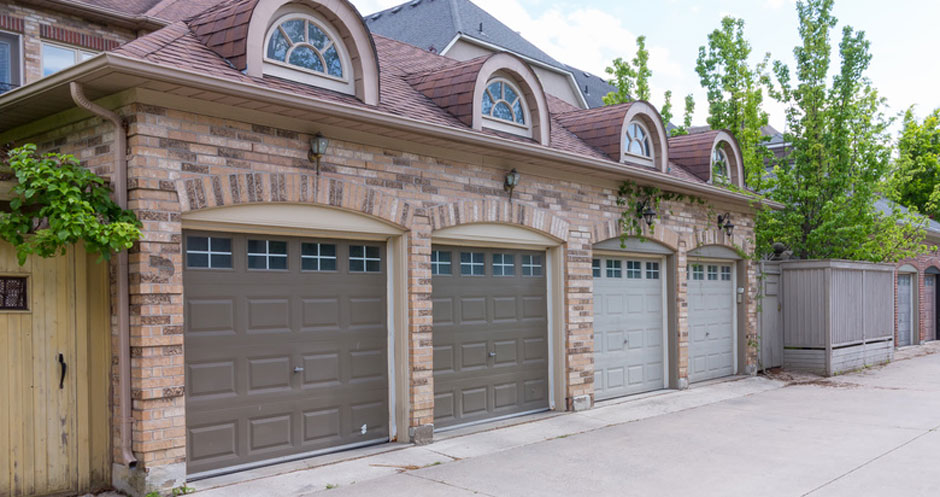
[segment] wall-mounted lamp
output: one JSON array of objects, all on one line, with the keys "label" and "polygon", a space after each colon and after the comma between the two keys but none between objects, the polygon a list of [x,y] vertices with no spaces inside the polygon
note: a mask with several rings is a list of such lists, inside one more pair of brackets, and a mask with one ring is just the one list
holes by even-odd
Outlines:
[{"label": "wall-mounted lamp", "polygon": [[510,172],[506,174],[504,182],[504,189],[509,195],[509,199],[511,203],[514,188],[517,186],[520,180],[520,175],[514,167]]},{"label": "wall-mounted lamp", "polygon": [[329,139],[325,137],[318,131],[315,136],[310,139],[310,150],[308,153],[308,159],[316,162],[316,174],[320,175],[320,159],[326,152],[329,143]]},{"label": "wall-mounted lamp", "polygon": [[735,226],[731,221],[731,217],[729,213],[724,213],[726,214],[719,215],[717,219],[717,225],[719,229],[723,229],[728,237],[732,236],[733,230]]},{"label": "wall-mounted lamp", "polygon": [[649,198],[643,202],[642,215],[648,227],[652,226],[658,213],[652,208]]}]

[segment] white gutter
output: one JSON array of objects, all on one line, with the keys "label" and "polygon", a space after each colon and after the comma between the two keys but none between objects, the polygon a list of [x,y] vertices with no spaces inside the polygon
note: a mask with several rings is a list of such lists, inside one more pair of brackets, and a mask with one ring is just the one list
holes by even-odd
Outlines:
[{"label": "white gutter", "polygon": [[[752,204],[753,197],[701,183],[691,182],[656,171],[631,168],[609,160],[590,157],[566,151],[548,148],[540,145],[427,122],[408,117],[386,113],[375,108],[301,96],[285,90],[260,87],[252,83],[227,79],[132,58],[112,53],[102,53],[91,59],[31,84],[0,95],[0,115],[9,104],[74,80],[97,69],[108,68],[125,71],[132,76],[161,81],[168,81],[245,98],[250,98],[266,102],[371,124],[484,147],[572,165],[664,187],[679,193],[692,193],[741,204]],[[761,199],[760,204],[780,208],[784,206]]]}]

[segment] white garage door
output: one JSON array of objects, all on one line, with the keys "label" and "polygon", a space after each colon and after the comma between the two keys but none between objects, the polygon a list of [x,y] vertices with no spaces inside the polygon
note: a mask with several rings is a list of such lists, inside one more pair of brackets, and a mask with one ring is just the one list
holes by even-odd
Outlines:
[{"label": "white garage door", "polygon": [[689,358],[689,381],[693,382],[728,376],[734,373],[735,342],[734,337],[734,270],[732,264],[713,262],[689,263],[687,276],[688,286]]},{"label": "white garage door", "polygon": [[595,396],[597,400],[650,391],[664,388],[664,365],[663,286],[664,270],[659,260],[613,257],[594,258],[594,335],[595,357]]}]

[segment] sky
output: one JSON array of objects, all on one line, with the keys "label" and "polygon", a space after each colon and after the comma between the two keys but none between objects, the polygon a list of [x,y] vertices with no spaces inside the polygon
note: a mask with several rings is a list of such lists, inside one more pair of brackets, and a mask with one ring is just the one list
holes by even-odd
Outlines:
[{"label": "sky", "polygon": [[[673,90],[674,121],[681,119],[684,94],[693,93],[697,104],[693,124],[706,124],[707,103],[695,69],[698,48],[706,43],[708,33],[719,27],[721,18],[728,14],[745,20],[745,36],[750,42],[755,63],[769,51],[772,60],[780,60],[793,67],[792,49],[799,41],[795,0],[580,0],[576,2],[557,0],[474,0],[472,1],[557,60],[604,77],[604,70],[614,58],[632,59],[636,49],[635,38],[645,34],[650,55],[652,102],[659,107],[663,102],[662,91]],[[833,49],[837,50],[843,24],[864,31],[871,42],[872,61],[867,74],[881,94],[887,98],[889,115],[895,115],[915,104],[915,114],[922,117],[940,105],[940,60],[937,24],[940,19],[940,1],[928,0],[836,0],[834,14],[839,20],[831,41]],[[404,3],[400,0],[351,0],[363,15]],[[784,106],[771,100],[765,107],[770,114],[770,124],[779,130],[785,128]],[[838,68],[838,54],[834,52],[833,67]]]}]

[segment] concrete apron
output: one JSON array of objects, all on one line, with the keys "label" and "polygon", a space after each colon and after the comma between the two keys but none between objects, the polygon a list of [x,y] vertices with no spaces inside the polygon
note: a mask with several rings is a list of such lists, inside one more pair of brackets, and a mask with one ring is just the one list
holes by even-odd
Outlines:
[{"label": "concrete apron", "polygon": [[189,483],[189,487],[195,488],[199,497],[245,497],[261,495],[268,497],[293,497],[338,487],[344,487],[382,477],[465,459],[484,456],[553,439],[589,432],[607,427],[677,412],[781,388],[787,383],[760,377],[733,377],[725,380],[694,385],[689,390],[677,391],[670,390],[600,402],[592,409],[580,412],[547,412],[435,434],[435,442],[429,445],[388,444],[358,449],[214,477]]}]

